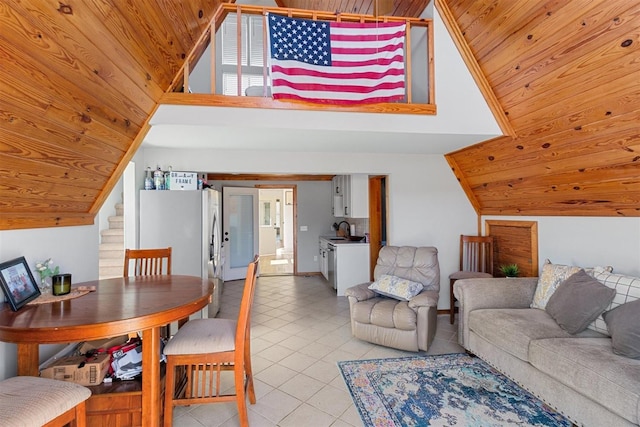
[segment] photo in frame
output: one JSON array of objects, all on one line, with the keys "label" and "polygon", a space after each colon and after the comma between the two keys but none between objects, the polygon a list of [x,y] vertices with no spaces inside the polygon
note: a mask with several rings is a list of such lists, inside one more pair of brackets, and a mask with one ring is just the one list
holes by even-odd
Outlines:
[{"label": "photo in frame", "polygon": [[0,285],[1,285],[7,300],[13,311],[16,311],[29,302],[38,297],[41,293],[32,273],[28,267],[25,257],[23,256],[0,264]]}]

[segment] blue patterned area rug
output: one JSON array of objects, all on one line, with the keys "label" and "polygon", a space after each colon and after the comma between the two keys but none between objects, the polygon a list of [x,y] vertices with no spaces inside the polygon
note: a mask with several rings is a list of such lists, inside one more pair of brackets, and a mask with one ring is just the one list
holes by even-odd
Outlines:
[{"label": "blue patterned area rug", "polygon": [[542,426],[572,426],[571,422],[547,406],[534,396],[478,358],[461,353],[437,356],[420,356],[400,358],[350,361],[337,362],[365,426]]}]

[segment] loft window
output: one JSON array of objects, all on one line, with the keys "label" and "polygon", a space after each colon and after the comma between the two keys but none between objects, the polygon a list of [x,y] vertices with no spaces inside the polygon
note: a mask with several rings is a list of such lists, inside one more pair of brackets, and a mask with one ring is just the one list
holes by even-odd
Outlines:
[{"label": "loft window", "polygon": [[263,68],[264,64],[263,49],[263,17],[259,15],[241,15],[241,46],[238,46],[237,33],[237,17],[236,13],[230,13],[222,24],[221,35],[222,48],[221,55],[222,89],[224,95],[237,95],[237,85],[238,81],[237,68],[238,54],[241,54],[242,90],[243,95],[248,86],[263,86]]}]

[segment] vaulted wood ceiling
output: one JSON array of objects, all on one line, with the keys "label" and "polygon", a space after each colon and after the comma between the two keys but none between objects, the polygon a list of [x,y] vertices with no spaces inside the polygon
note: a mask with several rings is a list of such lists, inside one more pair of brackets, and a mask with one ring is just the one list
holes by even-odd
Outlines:
[{"label": "vaulted wood ceiling", "polygon": [[[469,62],[484,74],[478,81],[493,98],[492,106],[505,114],[502,126],[514,135],[489,141],[446,156],[478,213],[489,214],[640,216],[640,180],[637,165],[640,161],[640,56],[638,52],[640,28],[640,3],[627,0],[598,0],[582,2],[518,0],[438,0],[437,4]],[[50,0],[8,0],[0,5],[0,229],[90,224],[142,140],[159,99],[181,73],[184,60],[206,29],[220,1],[114,0],[88,0],[80,2],[61,2]],[[351,13],[372,13],[372,0],[279,0],[279,6],[312,8]],[[395,0],[393,15],[418,17],[429,1]]]},{"label": "vaulted wood ceiling", "polygon": [[637,0],[589,1],[545,1],[533,0],[501,1],[445,0],[445,10],[459,35],[462,43],[466,45],[493,92],[511,130],[512,136],[500,137],[448,155],[447,159],[477,211],[482,214],[640,216],[640,4]]}]

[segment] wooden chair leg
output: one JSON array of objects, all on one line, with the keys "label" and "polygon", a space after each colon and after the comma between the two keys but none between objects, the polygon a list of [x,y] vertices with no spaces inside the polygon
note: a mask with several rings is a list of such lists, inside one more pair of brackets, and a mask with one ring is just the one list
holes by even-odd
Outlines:
[{"label": "wooden chair leg", "polygon": [[240,366],[236,365],[234,371],[235,382],[236,400],[238,410],[240,425],[242,427],[249,427],[248,418],[246,400],[244,374],[244,369]]},{"label": "wooden chair leg", "polygon": [[86,401],[83,401],[75,407],[75,412],[76,412],[74,421],[72,421],[71,426],[80,427],[86,427]]},{"label": "wooden chair leg", "polygon": [[163,423],[164,427],[172,427],[173,410],[173,400],[175,385],[175,367],[172,360],[168,356],[166,364],[165,385],[164,414],[164,421]]}]

